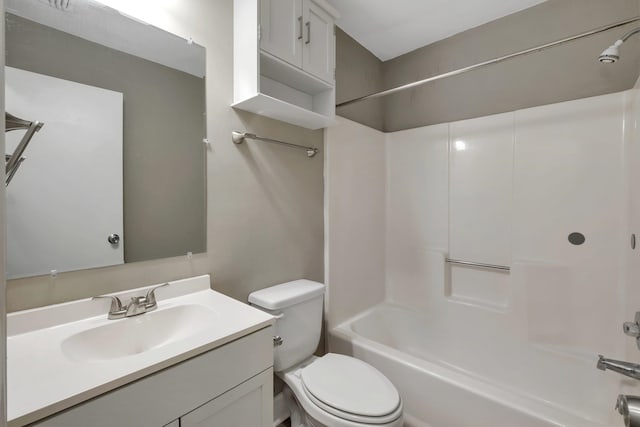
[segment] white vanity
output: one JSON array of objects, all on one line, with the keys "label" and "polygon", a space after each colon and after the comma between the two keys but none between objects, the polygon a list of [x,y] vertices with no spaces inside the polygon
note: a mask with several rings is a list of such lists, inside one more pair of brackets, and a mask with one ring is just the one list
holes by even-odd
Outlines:
[{"label": "white vanity", "polygon": [[[273,338],[271,316],[210,289],[209,275],[172,282],[156,291],[158,308],[147,313],[117,320],[109,320],[110,301],[88,299],[14,313],[8,315],[7,373],[9,426],[35,425],[48,427],[103,426],[123,425],[140,427],[183,426],[272,426]],[[145,294],[152,286],[114,294],[124,301]]]}]

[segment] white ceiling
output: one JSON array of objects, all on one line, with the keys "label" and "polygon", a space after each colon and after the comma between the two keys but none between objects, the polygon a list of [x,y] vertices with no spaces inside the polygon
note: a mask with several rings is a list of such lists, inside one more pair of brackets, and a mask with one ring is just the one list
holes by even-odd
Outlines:
[{"label": "white ceiling", "polygon": [[383,61],[388,60],[426,45],[499,18],[533,6],[546,0],[333,0],[332,4],[340,11],[341,17],[338,21],[338,26]]},{"label": "white ceiling", "polygon": [[140,21],[105,5],[102,1],[88,0],[72,0],[67,9],[55,8],[56,3],[45,0],[6,0],[5,5],[6,11],[41,24],[107,47],[188,73],[198,77],[205,77],[205,51],[203,47]]}]

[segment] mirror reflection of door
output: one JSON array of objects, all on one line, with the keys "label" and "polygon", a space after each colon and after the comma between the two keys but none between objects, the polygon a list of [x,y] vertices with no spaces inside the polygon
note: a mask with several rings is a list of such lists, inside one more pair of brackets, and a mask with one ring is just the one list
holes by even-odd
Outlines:
[{"label": "mirror reflection of door", "polygon": [[[33,137],[25,154],[26,159],[7,188],[7,244],[11,249],[7,255],[8,279],[48,273],[52,270],[65,271],[124,263],[123,244],[110,244],[107,239],[113,233],[123,238],[123,94],[117,92],[13,68],[6,66],[6,110],[12,114],[30,121],[37,120],[45,123],[43,128]],[[13,131],[6,134],[7,153],[12,153],[24,132]]]},{"label": "mirror reflection of door", "polygon": [[[41,154],[30,150],[50,148],[46,158],[74,163],[65,167],[57,160],[43,161],[42,166],[59,168],[57,176],[49,173],[45,188],[39,188],[42,180],[32,183],[35,191],[31,205],[21,202],[30,211],[10,212],[7,247],[10,278],[49,274],[53,269],[62,272],[119,264],[128,263],[206,252],[206,154],[205,49],[193,41],[131,18],[95,0],[73,0],[60,9],[59,3],[37,0],[5,0],[5,24],[6,66],[41,75],[42,81],[55,82],[53,88],[45,87],[28,97],[16,88],[7,88],[16,101],[37,109],[7,112],[26,119],[45,122],[44,127],[34,135],[23,155],[26,159],[13,180],[27,180],[29,175],[21,177]],[[116,126],[109,125],[109,113],[93,109],[99,101],[91,99],[83,102],[71,97],[74,90],[56,88],[57,83],[68,86],[78,82],[77,88],[94,89],[95,95],[112,93],[120,95]],[[60,141],[49,140],[55,127],[50,125],[65,116],[75,126],[91,111],[102,117],[90,129],[79,127],[81,146],[72,146],[69,132],[59,130]],[[117,131],[120,138],[115,143],[121,153],[118,170],[105,164],[111,154],[101,153],[108,147],[92,147],[87,140],[97,143]],[[115,185],[117,173],[121,184],[120,196],[89,181],[92,174]],[[122,226],[116,227],[106,220],[112,209],[121,209]],[[45,102],[53,101],[53,119],[37,116]],[[9,197],[22,197],[18,181],[12,181],[8,187]],[[90,196],[81,194],[74,198],[71,192],[85,185],[94,189]],[[24,130],[6,133],[14,142],[24,136]],[[122,239],[113,246],[106,240],[115,233]],[[91,243],[101,247],[88,249],[75,243]],[[91,129],[99,132],[99,138],[86,136]],[[87,212],[90,205],[101,207],[95,212]],[[25,264],[30,258],[32,267],[29,271]],[[41,235],[46,240],[35,243]],[[34,230],[33,223],[43,224]],[[95,250],[104,251],[98,257]]]}]

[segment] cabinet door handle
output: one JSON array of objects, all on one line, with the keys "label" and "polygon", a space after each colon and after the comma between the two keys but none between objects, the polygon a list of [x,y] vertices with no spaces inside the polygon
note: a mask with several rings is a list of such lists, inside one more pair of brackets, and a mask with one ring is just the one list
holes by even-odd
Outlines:
[{"label": "cabinet door handle", "polygon": [[307,41],[304,43],[306,44],[310,44],[311,42],[311,24],[309,20],[305,25],[306,25],[307,29]]},{"label": "cabinet door handle", "polygon": [[299,31],[298,40],[302,40],[303,38],[303,19],[301,15],[299,18],[298,16]]}]

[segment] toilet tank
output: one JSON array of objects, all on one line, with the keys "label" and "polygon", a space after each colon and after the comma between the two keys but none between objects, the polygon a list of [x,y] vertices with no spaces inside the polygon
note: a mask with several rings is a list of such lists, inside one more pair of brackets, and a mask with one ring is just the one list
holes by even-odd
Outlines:
[{"label": "toilet tank", "polygon": [[324,284],[303,279],[277,285],[251,293],[248,299],[250,304],[277,317],[274,330],[274,334],[282,338],[282,344],[274,348],[274,370],[278,372],[287,369],[308,358],[314,353],[318,345],[321,332],[323,299],[325,288]]}]

